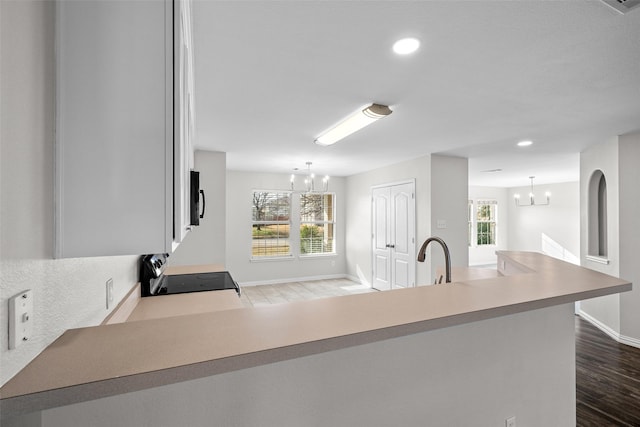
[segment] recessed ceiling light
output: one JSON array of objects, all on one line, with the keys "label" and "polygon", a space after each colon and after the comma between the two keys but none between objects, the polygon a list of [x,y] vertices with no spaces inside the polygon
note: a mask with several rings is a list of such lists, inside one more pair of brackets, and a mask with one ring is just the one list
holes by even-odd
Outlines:
[{"label": "recessed ceiling light", "polygon": [[517,143],[518,146],[523,147],[529,146],[533,144],[533,142],[529,140],[524,140],[526,141],[521,141]]},{"label": "recessed ceiling light", "polygon": [[418,49],[420,45],[420,41],[415,38],[405,38],[395,42],[393,46],[393,51],[397,54],[401,55],[405,55],[410,54],[414,52]]}]

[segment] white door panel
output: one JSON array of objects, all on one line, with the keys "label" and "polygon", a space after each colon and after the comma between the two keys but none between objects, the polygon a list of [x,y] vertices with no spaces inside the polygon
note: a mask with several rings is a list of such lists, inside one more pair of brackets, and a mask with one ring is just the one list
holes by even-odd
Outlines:
[{"label": "white door panel", "polygon": [[393,266],[394,272],[394,279],[393,288],[402,288],[406,287],[413,286],[409,279],[411,278],[409,273],[410,267],[409,263],[403,260],[396,259]]},{"label": "white door panel", "polygon": [[391,223],[394,228],[394,247],[396,254],[408,255],[409,249],[409,243],[408,215],[410,194],[402,193],[395,194],[394,199],[394,214]]},{"label": "white door panel", "polygon": [[389,256],[389,239],[390,235],[389,218],[390,213],[389,210],[389,191],[385,189],[374,189],[372,193],[372,198],[373,254],[373,268],[372,287],[381,290],[387,290],[391,289],[391,278],[390,274],[391,268],[391,260]]},{"label": "white door panel", "polygon": [[401,287],[415,286],[415,198],[414,193],[415,183],[409,183],[372,188],[372,229],[373,271],[372,284],[375,289],[386,290]]},{"label": "white door panel", "polygon": [[381,257],[376,257],[376,264],[375,273],[376,271],[375,282],[382,288],[390,289],[390,284],[388,270],[389,260],[387,256]]},{"label": "white door panel", "polygon": [[414,187],[413,183],[407,184],[395,185],[390,188],[393,207],[391,222],[393,247],[391,252],[392,266],[392,288],[397,287],[415,286],[415,268],[408,268],[415,265],[415,244],[410,242],[415,242],[415,204]]},{"label": "white door panel", "polygon": [[386,195],[380,195],[375,198],[374,204],[375,208],[375,245],[376,249],[386,250],[389,232],[388,227],[388,199]]}]

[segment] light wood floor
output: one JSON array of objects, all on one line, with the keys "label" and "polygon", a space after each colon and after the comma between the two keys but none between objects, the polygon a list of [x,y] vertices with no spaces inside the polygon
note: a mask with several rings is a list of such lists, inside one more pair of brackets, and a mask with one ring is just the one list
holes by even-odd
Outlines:
[{"label": "light wood floor", "polygon": [[242,295],[241,300],[244,305],[248,307],[307,300],[369,292],[375,292],[377,291],[348,279],[331,279],[325,280],[286,283],[269,285],[247,286],[242,287]]}]

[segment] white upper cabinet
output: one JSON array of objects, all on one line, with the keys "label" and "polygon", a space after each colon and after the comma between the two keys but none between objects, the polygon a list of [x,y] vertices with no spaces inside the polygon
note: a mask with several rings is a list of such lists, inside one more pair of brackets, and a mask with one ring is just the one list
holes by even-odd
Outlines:
[{"label": "white upper cabinet", "polygon": [[176,101],[174,105],[174,131],[176,148],[175,161],[176,168],[174,185],[183,191],[175,191],[175,227],[174,245],[179,244],[190,229],[190,171],[194,166],[194,151],[193,147],[194,123],[194,110],[193,47],[191,1],[183,1],[175,4],[174,28],[176,36],[174,42],[174,74]]},{"label": "white upper cabinet", "polygon": [[56,227],[55,252],[57,257],[74,257],[141,254],[171,252],[183,237],[183,216],[187,205],[174,206],[174,201],[188,199],[188,177],[192,153],[190,138],[193,134],[193,105],[186,109],[181,106],[192,102],[180,86],[183,79],[193,89],[192,65],[174,80],[174,64],[179,62],[180,51],[173,52],[183,35],[190,41],[189,32],[174,31],[174,11],[183,10],[182,2],[160,1],[95,1],[56,1],[57,110],[56,127]]}]

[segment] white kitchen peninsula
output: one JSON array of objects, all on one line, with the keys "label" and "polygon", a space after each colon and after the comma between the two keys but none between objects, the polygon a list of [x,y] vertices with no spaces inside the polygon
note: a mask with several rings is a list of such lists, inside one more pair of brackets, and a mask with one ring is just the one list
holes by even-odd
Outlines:
[{"label": "white kitchen peninsula", "polygon": [[325,426],[504,425],[504,420],[515,415],[522,425],[575,425],[575,365],[573,301],[631,290],[631,283],[532,252],[501,252],[498,256],[526,272],[507,276],[253,308],[239,309],[69,330],[0,390],[3,418],[36,411],[41,426],[93,425],[100,426],[124,425]]}]

